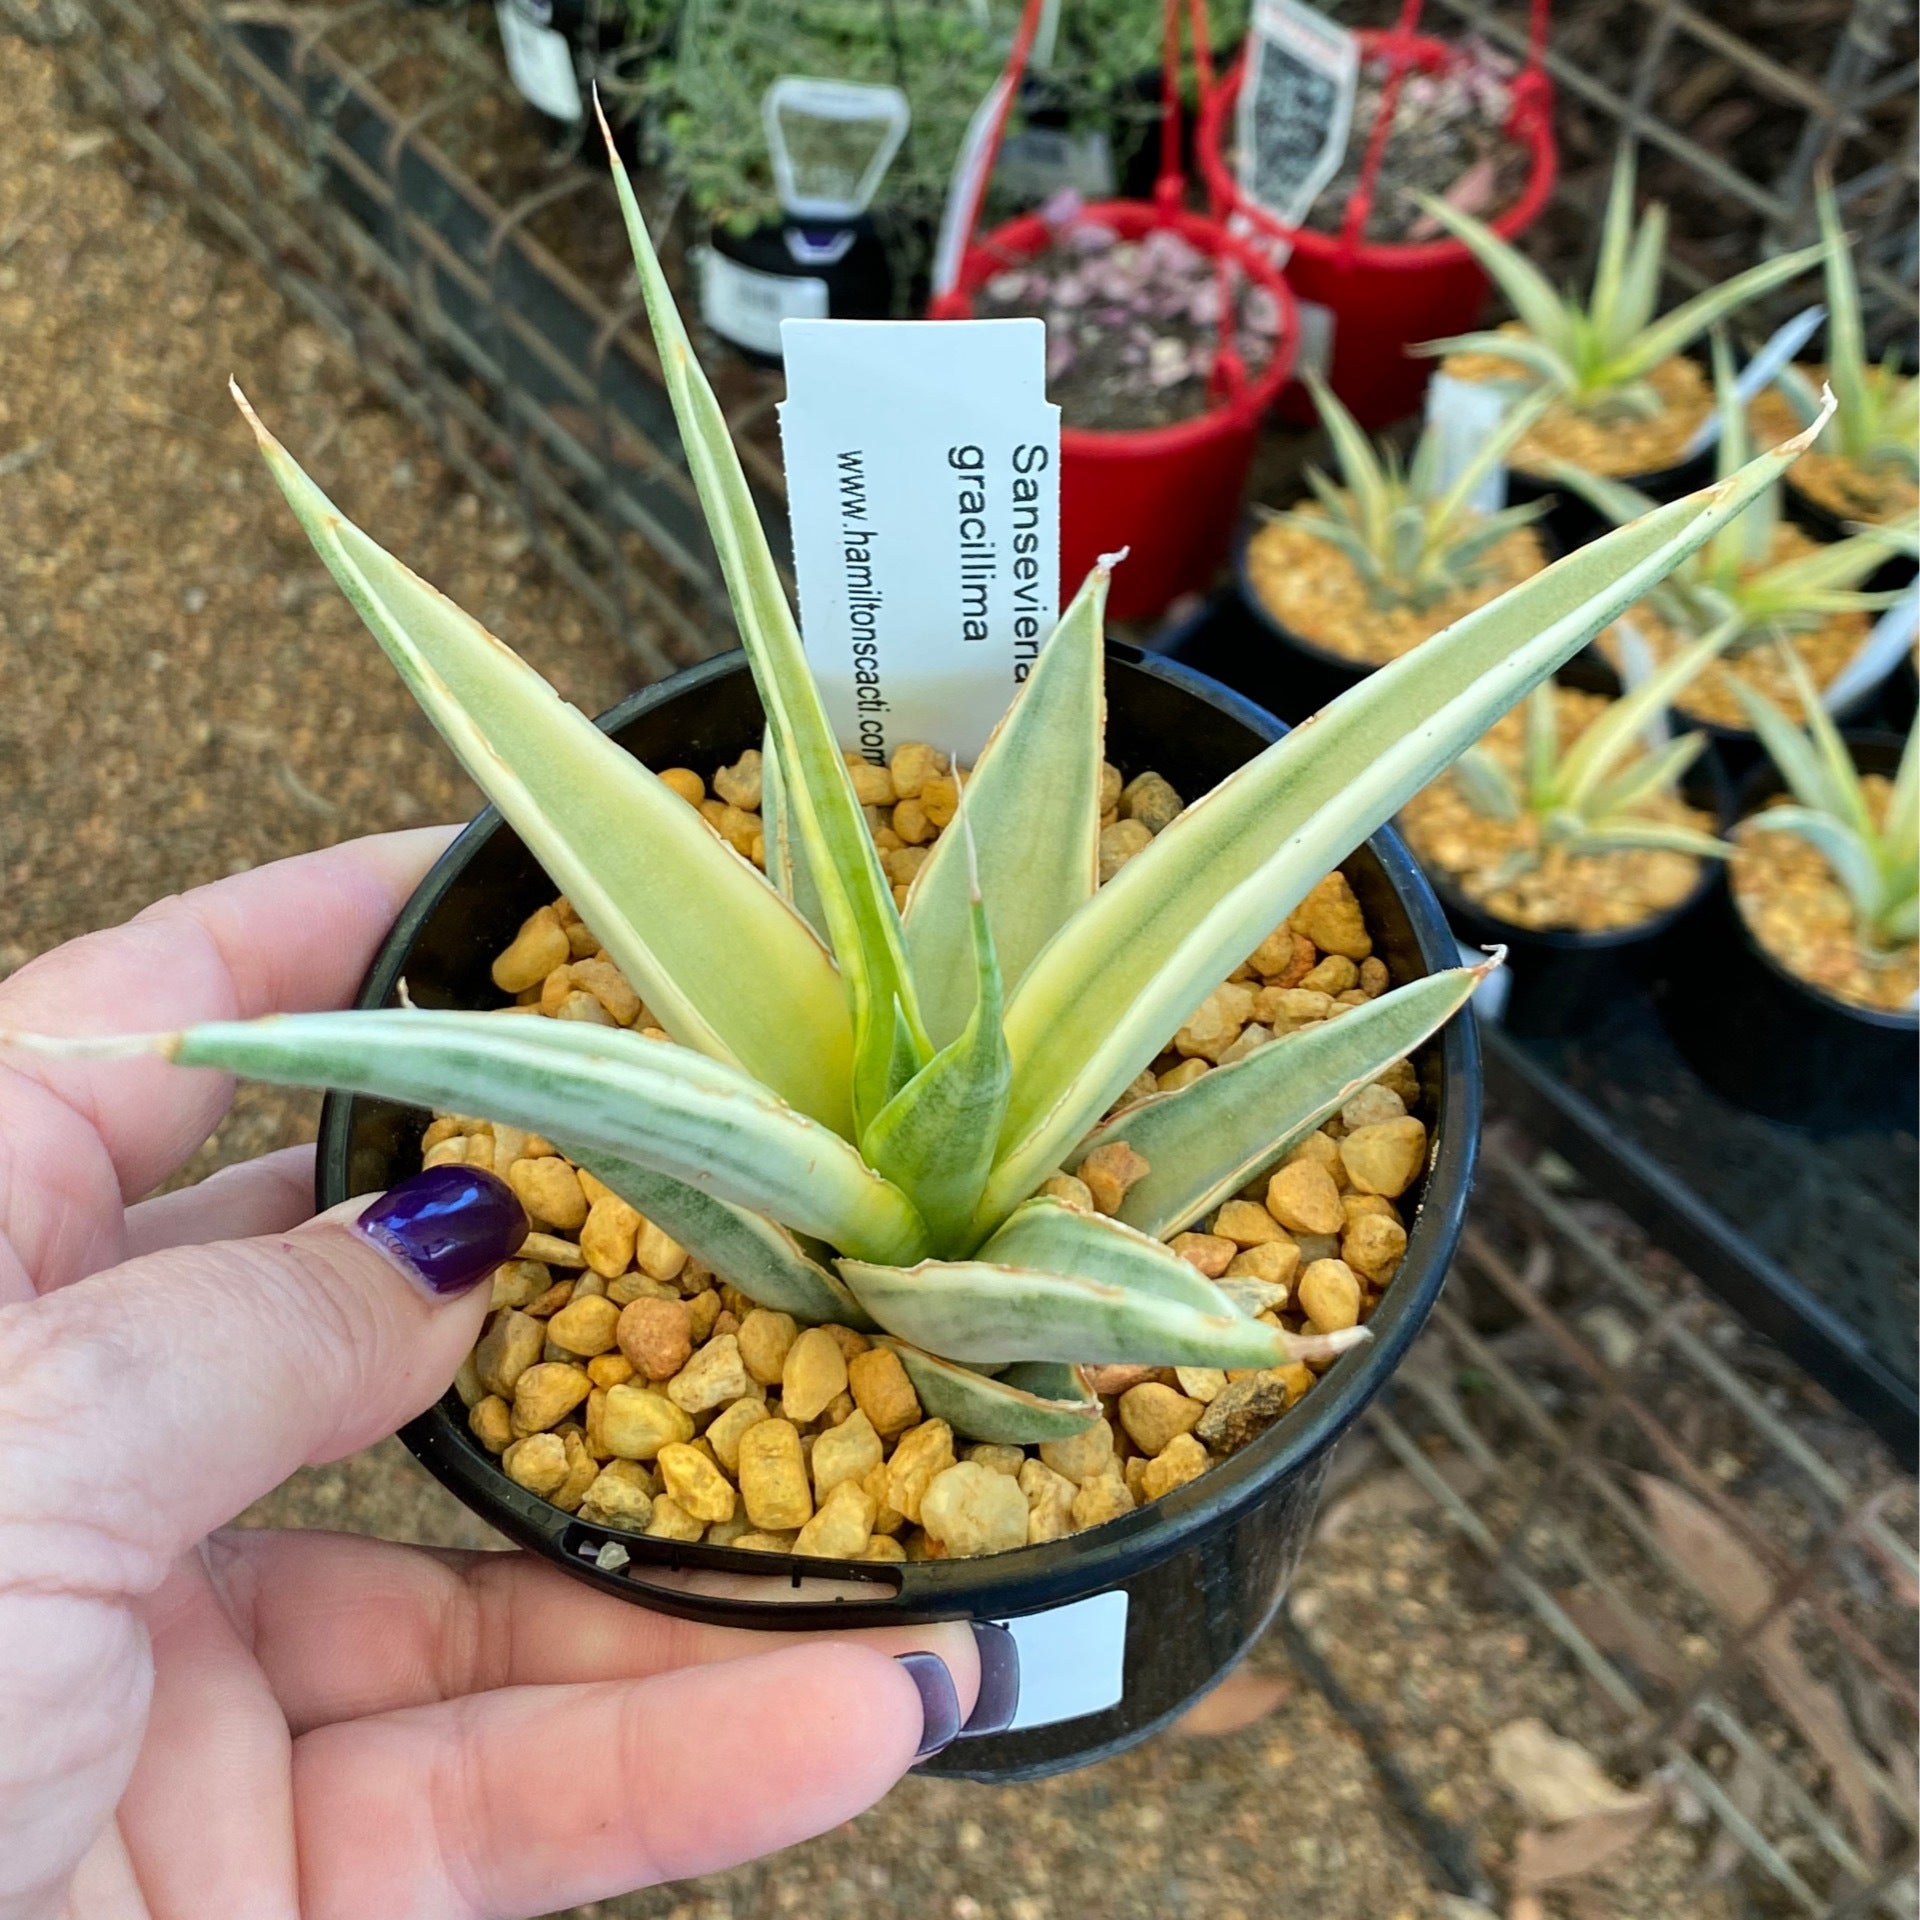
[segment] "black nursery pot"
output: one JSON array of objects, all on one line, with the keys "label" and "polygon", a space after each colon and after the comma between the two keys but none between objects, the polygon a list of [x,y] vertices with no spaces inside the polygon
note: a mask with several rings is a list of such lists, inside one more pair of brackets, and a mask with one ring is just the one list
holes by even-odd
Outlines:
[{"label": "black nursery pot", "polygon": [[[1849,522],[1799,488],[1790,470],[1780,481],[1787,517],[1822,543],[1836,543],[1854,535],[1858,523]],[[1912,582],[1920,566],[1911,556],[1893,553],[1861,585],[1863,591],[1896,592]]]},{"label": "black nursery pot", "polygon": [[[1718,874],[1702,910],[1674,947],[1669,985],[1659,1004],[1673,1041],[1705,1083],[1737,1106],[1819,1136],[1914,1128],[1920,1097],[1920,1014],[1855,1007],[1795,977],[1759,946],[1735,902],[1725,870]],[[1892,734],[1853,732],[1846,736],[1857,768],[1892,776],[1903,742]],[[1769,763],[1753,770],[1738,789],[1735,818],[1745,818],[1785,787],[1777,771]]]},{"label": "black nursery pot", "polygon": [[[515,1485],[469,1434],[461,1401],[453,1391],[402,1431],[407,1446],[458,1498],[521,1546],[608,1594],[713,1623],[772,1629],[833,1629],[957,1619],[1015,1620],[1027,1656],[1021,1720],[1006,1734],[962,1741],[928,1764],[932,1771],[992,1781],[1031,1777],[1083,1764],[1136,1743],[1176,1715],[1228,1671],[1272,1617],[1305,1541],[1331,1446],[1385,1385],[1433,1306],[1460,1231],[1480,1124],[1480,1067],[1474,1023],[1459,1018],[1416,1055],[1433,1149],[1402,1265],[1371,1323],[1374,1340],[1342,1357],[1298,1407],[1259,1439],[1170,1496],[1084,1534],[987,1558],[888,1565],[809,1560],[658,1541],[581,1522]],[[488,966],[516,925],[555,891],[516,835],[488,808],[437,863],[396,922],[360,992],[361,1007],[394,1005],[401,978],[421,1006],[497,1005]],[[1189,793],[1207,790],[1283,731],[1271,717],[1198,675],[1125,646],[1108,647],[1108,755],[1127,776],[1153,767]],[[762,712],[742,655],[734,652],[631,696],[600,721],[622,744],[652,765],[726,763],[761,740]],[[1383,830],[1343,865],[1396,982],[1455,964],[1455,947],[1434,898],[1397,836]],[[417,1167],[425,1114],[388,1101],[333,1095],[322,1113],[318,1189],[322,1206],[390,1185]],[[595,1557],[611,1541],[631,1556],[623,1569],[601,1570]],[[1061,1717],[1029,1725],[1052,1704]]]},{"label": "black nursery pot", "polygon": [[[880,319],[892,316],[894,284],[888,250],[871,217],[864,215],[847,221],[776,219],[737,236],[716,227],[708,239],[716,260],[703,269],[700,313],[709,327],[757,364],[779,366],[778,327],[780,316]],[[720,276],[709,286],[705,273]]]}]

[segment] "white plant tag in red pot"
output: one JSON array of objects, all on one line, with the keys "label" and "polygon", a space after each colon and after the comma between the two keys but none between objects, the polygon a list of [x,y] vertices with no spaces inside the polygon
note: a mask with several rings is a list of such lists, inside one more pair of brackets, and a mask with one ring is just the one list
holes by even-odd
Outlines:
[{"label": "white plant tag in red pot", "polygon": [[1358,44],[1350,31],[1297,0],[1258,0],[1252,16],[1236,129],[1239,183],[1248,197],[1285,224],[1297,226],[1346,156],[1358,73]]},{"label": "white plant tag in red pot", "polygon": [[780,412],[803,639],[840,742],[878,764],[904,742],[923,741],[972,759],[1006,708],[1056,622],[1059,581],[1059,411],[1045,399],[1044,327],[1037,319],[938,322],[787,321],[781,331],[789,391]]}]

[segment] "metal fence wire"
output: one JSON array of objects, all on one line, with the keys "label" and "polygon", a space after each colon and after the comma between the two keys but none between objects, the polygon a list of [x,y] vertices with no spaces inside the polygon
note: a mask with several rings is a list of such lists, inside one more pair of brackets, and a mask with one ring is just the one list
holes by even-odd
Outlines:
[{"label": "metal fence wire", "polygon": [[[1920,1598],[1913,1491],[1881,1448],[1672,1266],[1631,1256],[1618,1220],[1495,1129],[1474,1224],[1434,1325],[1370,1430],[1456,1526],[1505,1604],[1526,1610],[1598,1692],[1617,1732],[1610,1760],[1633,1778],[1659,1773],[1724,1851],[1754,1914],[1915,1917],[1915,1607]],[[490,11],[195,0],[0,0],[0,25],[57,47],[81,108],[107,121],[301,312],[349,346],[364,374],[478,494],[521,515],[536,550],[630,645],[640,674],[652,678],[730,643],[729,622],[602,174],[535,124],[503,78]],[[1889,0],[1751,0],[1707,14],[1678,0],[1593,0],[1557,9],[1550,64],[1560,90],[1564,177],[1546,252],[1569,270],[1581,263],[1613,154],[1623,135],[1641,144],[1648,188],[1671,202],[1680,274],[1704,281],[1807,234],[1816,168],[1834,169],[1882,336],[1904,336],[1914,316],[1913,18]],[[757,491],[779,518],[774,378],[716,351],[710,366]],[[1439,0],[1434,11],[1516,46],[1525,5]],[[643,195],[655,231],[676,238],[679,212],[657,181]]]}]

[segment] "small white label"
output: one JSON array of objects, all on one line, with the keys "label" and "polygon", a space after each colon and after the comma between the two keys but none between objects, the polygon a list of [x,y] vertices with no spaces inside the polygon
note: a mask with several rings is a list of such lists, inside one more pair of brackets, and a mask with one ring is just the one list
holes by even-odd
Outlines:
[{"label": "small white label", "polygon": [[1335,337],[1335,315],[1331,308],[1315,302],[1297,299],[1295,305],[1298,321],[1298,339],[1294,372],[1296,378],[1309,372],[1326,379],[1332,361]]},{"label": "small white label", "polygon": [[[1465,381],[1436,370],[1430,381],[1426,394],[1425,429],[1438,439],[1439,451],[1435,474],[1436,489],[1444,494],[1498,430],[1514,397],[1510,388],[1494,382]],[[1497,513],[1506,505],[1506,472],[1503,465],[1495,461],[1481,478],[1467,504],[1483,514]]]},{"label": "small white label", "polygon": [[555,119],[578,122],[583,116],[583,99],[575,70],[572,49],[566,37],[545,23],[551,12],[537,0],[497,0],[496,9],[504,56],[511,77],[520,93],[531,105]]},{"label": "small white label", "polygon": [[1044,1612],[1000,1621],[1014,1636],[1020,1658],[1020,1698],[1009,1731],[1020,1731],[1079,1718],[1115,1706],[1123,1697],[1128,1594],[1116,1589]]},{"label": "small white label", "polygon": [[1073,190],[1089,201],[1111,198],[1115,183],[1110,142],[1104,130],[1092,129],[1077,133],[1058,128],[1030,127],[1008,136],[1003,142],[994,173],[996,189],[1018,203],[1039,203],[1064,190]]},{"label": "small white label", "polygon": [[829,292],[827,280],[812,276],[786,276],[750,268],[709,247],[701,250],[698,259],[702,319],[713,331],[736,345],[776,358],[782,353],[781,323],[788,318],[821,319],[828,313]]},{"label": "small white label", "polygon": [[1237,109],[1237,172],[1243,193],[1283,223],[1296,226],[1340,165],[1347,150],[1358,74],[1358,49],[1353,33],[1297,0],[1257,0]]},{"label": "small white label", "polygon": [[973,759],[1028,673],[1057,618],[1059,411],[1044,398],[1044,324],[1036,319],[940,322],[792,321],[782,331],[788,386],[780,417],[802,628],[808,658],[841,743],[877,763],[906,741],[923,741]]},{"label": "small white label", "polygon": [[850,219],[865,211],[910,127],[911,111],[907,97],[898,87],[788,75],[776,79],[762,99],[762,117],[780,203],[789,214],[801,219]]}]

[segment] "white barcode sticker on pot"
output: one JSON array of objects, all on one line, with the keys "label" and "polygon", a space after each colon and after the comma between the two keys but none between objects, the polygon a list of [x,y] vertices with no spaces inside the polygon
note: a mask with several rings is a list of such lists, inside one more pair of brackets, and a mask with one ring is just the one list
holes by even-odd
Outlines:
[{"label": "white barcode sticker on pot", "polygon": [[531,105],[555,119],[578,122],[583,116],[583,102],[569,40],[549,25],[550,9],[542,0],[497,0],[496,10],[506,64],[517,89]]},{"label": "white barcode sticker on pot", "polygon": [[905,742],[922,741],[972,760],[1005,710],[1055,625],[1059,586],[1059,412],[1045,399],[1044,326],[1037,318],[984,321],[790,321],[782,330],[788,392],[779,414],[805,650],[840,743],[879,765]]},{"label": "white barcode sticker on pot", "polygon": [[781,355],[781,323],[788,318],[824,318],[828,310],[829,288],[826,279],[809,275],[783,275],[750,268],[708,246],[698,256],[701,316],[706,325],[730,343],[773,358]]},{"label": "white barcode sticker on pot", "polygon": [[1083,1717],[1116,1705],[1123,1698],[1128,1596],[1124,1590],[1114,1590],[1044,1612],[1001,1621],[1016,1640],[1020,1659],[1020,1693],[1018,1709],[1009,1730],[1019,1731]]}]

